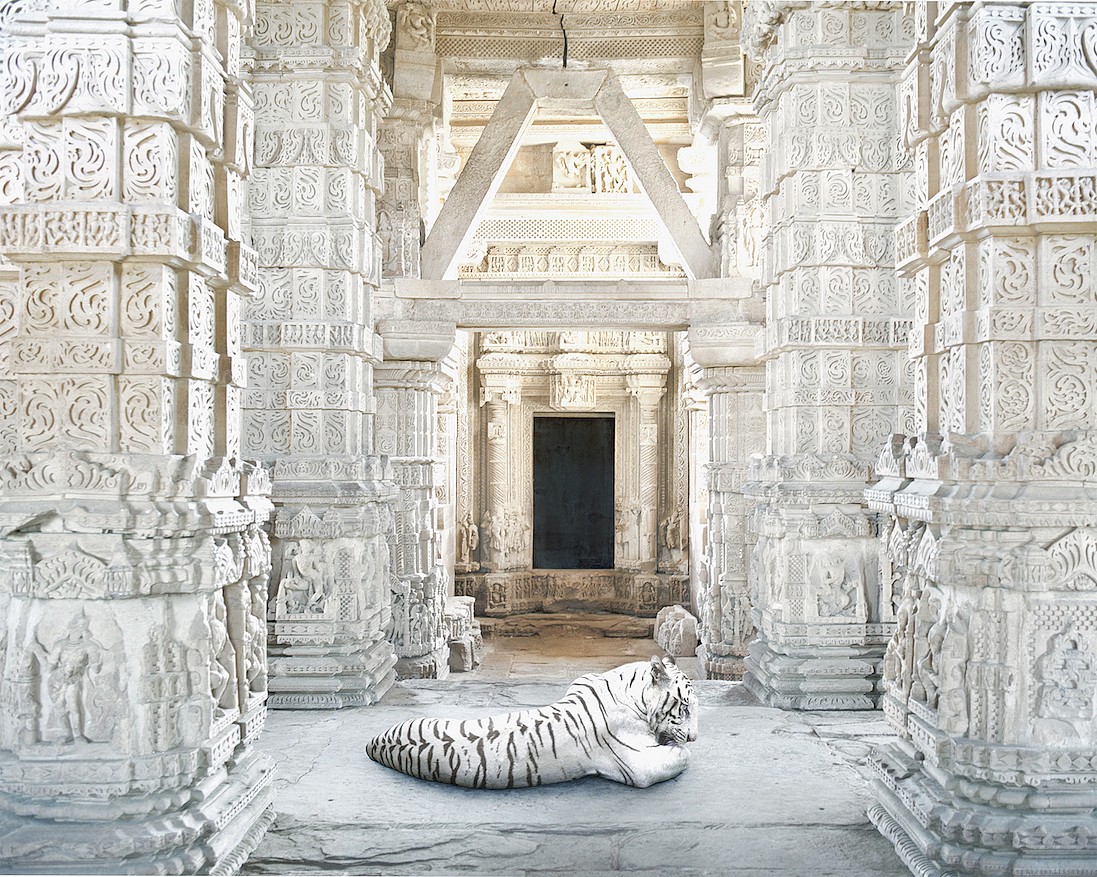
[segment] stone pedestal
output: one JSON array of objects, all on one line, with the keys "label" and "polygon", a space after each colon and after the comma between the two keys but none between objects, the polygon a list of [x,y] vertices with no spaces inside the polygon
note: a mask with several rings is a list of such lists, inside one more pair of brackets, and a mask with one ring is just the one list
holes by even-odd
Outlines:
[{"label": "stone pedestal", "polygon": [[452,672],[469,672],[480,665],[483,651],[483,639],[479,622],[475,619],[474,608],[474,598],[470,596],[451,597],[446,601],[445,618],[449,656],[449,667]]},{"label": "stone pedestal", "polygon": [[[899,147],[895,83],[909,44],[908,25],[900,4],[853,3],[830,6],[791,2],[747,7],[746,40],[765,67],[755,99],[758,116],[768,127],[768,153],[762,164],[761,190],[768,219],[761,280],[768,300],[765,344],[768,439],[766,455],[752,465],[745,493],[758,503],[752,522],[757,541],[751,564],[758,636],[751,648],[746,682],[764,702],[789,708],[827,709],[870,708],[878,701],[877,683],[884,646],[892,630],[889,597],[879,574],[874,517],[864,511],[862,493],[880,444],[899,425],[909,387],[904,377],[911,302],[901,294],[894,271],[893,228],[902,208],[909,159]],[[819,58],[826,56],[828,77],[818,75]]]},{"label": "stone pedestal", "polygon": [[1097,28],[1097,10],[1088,5],[997,3],[917,7],[917,44],[900,86],[904,141],[916,157],[916,212],[897,231],[898,262],[917,312],[911,348],[916,370],[916,429],[910,438],[896,437],[882,451],[868,501],[887,520],[880,540],[885,573],[894,583],[897,630],[885,656],[883,709],[901,737],[876,753],[878,804],[869,815],[912,869],[925,874],[1097,874],[1095,685],[1097,681],[1097,437],[1093,415],[1097,369],[1095,266],[1097,212],[1091,193],[1097,166],[1090,130],[1097,82],[1083,35]]},{"label": "stone pedestal", "polygon": [[268,471],[240,461],[240,394],[245,381],[239,330],[241,298],[255,293],[255,257],[241,234],[241,187],[246,174],[251,98],[239,66],[240,33],[252,25],[248,5],[230,3],[156,6],[106,2],[93,4],[18,4],[0,12],[5,129],[0,190],[0,250],[19,275],[0,267],[0,793],[0,859],[8,870],[75,873],[229,873],[239,868],[273,819],[269,761],[253,747],[266,717],[267,677],[265,609],[270,568]]},{"label": "stone pedestal", "polygon": [[380,342],[373,332],[372,298],[380,279],[372,206],[384,183],[375,138],[386,98],[378,78],[379,53],[388,38],[388,19],[382,5],[329,2],[298,9],[281,3],[261,5],[248,60],[256,97],[255,166],[249,186],[252,237],[258,250],[260,295],[248,306],[243,329],[250,377],[244,401],[245,453],[270,461],[274,468],[275,529],[275,586],[269,608],[271,627],[271,707],[331,708],[373,703],[390,687],[395,657],[386,637],[391,618],[388,594],[390,503],[395,493],[373,451],[372,367],[380,360]]}]

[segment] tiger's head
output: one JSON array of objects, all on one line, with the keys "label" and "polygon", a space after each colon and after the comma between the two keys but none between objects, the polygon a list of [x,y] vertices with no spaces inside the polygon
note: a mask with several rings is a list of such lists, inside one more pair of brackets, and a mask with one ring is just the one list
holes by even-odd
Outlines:
[{"label": "tiger's head", "polygon": [[650,673],[652,690],[647,712],[649,725],[660,744],[674,743],[679,745],[696,740],[698,728],[698,701],[690,679],[677,667],[672,658],[652,656]]}]

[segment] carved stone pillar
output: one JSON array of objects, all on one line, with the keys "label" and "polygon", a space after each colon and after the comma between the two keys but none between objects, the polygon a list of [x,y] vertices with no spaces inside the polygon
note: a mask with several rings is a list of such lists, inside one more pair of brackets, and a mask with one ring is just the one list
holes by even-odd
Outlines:
[{"label": "carved stone pillar", "polygon": [[390,580],[393,622],[390,637],[398,656],[397,673],[400,678],[445,678],[449,671],[445,614],[448,585],[440,551],[436,489],[445,477],[446,461],[439,456],[438,429],[438,401],[452,381],[440,362],[450,353],[455,339],[452,325],[383,323],[379,327],[385,336],[385,360],[375,371],[377,401],[377,451],[388,458],[398,491],[395,527],[389,534],[393,566]]},{"label": "carved stone pillar", "polygon": [[659,452],[660,401],[665,393],[666,372],[627,374],[627,390],[634,401],[633,417],[638,425],[637,434],[638,445],[635,476],[637,507],[628,511],[635,514],[637,533],[636,551],[632,558],[641,572],[651,573],[656,571],[658,546]]},{"label": "carved stone pillar", "polygon": [[697,653],[707,678],[742,679],[746,654],[755,632],[753,612],[758,602],[750,590],[749,563],[756,539],[748,524],[753,504],[743,493],[752,456],[765,452],[764,373],[757,351],[764,308],[761,292],[759,243],[762,219],[758,169],[764,153],[765,125],[757,120],[749,98],[759,67],[747,63],[742,46],[742,2],[706,3],[702,87],[710,102],[704,125],[718,125],[719,202],[712,240],[720,247],[722,286],[738,293],[737,314],[729,314],[726,306],[697,313],[688,335],[691,357],[700,368],[696,380],[707,401],[707,445],[704,477],[708,499],[704,553],[696,585],[701,645]]},{"label": "carved stone pillar", "polygon": [[513,455],[512,450],[521,395],[520,381],[517,377],[482,373],[481,386],[487,447],[485,480],[484,511],[480,527],[481,567],[488,570],[499,571],[529,566],[528,552],[510,550],[517,544],[514,539],[508,539],[508,528],[520,524],[519,517],[525,520],[525,511],[519,508],[518,473],[512,470]]},{"label": "carved stone pillar", "polygon": [[247,308],[245,330],[250,378],[244,406],[245,452],[274,463],[276,587],[271,599],[271,706],[331,708],[375,702],[392,683],[394,656],[386,637],[390,617],[387,578],[391,489],[372,450],[372,364],[379,360],[379,340],[372,334],[371,302],[379,282],[372,205],[382,183],[374,136],[383,98],[378,77],[378,54],[388,37],[388,17],[382,3],[330,2],[300,7],[279,3],[260,3],[249,59],[256,98],[255,167],[249,187],[252,232],[259,254],[261,295]]},{"label": "carved stone pillar", "polygon": [[0,251],[20,271],[17,283],[0,267],[0,722],[0,859],[8,869],[48,872],[230,873],[240,866],[272,820],[269,761],[252,746],[266,717],[265,603],[271,553],[262,526],[270,514],[268,472],[239,460],[239,395],[245,376],[239,338],[239,299],[254,292],[254,254],[242,243],[240,189],[245,174],[250,95],[239,68],[240,30],[251,26],[246,3],[172,4],[8,4],[0,13],[0,113],[23,129],[0,146]]},{"label": "carved stone pillar", "polygon": [[395,101],[380,128],[378,145],[384,157],[385,178],[378,211],[378,231],[380,238],[382,272],[384,277],[418,277],[420,270],[420,246],[425,234],[419,203],[419,162],[420,142],[429,117],[429,110],[421,105]]},{"label": "carved stone pillar", "polygon": [[[437,59],[433,52],[434,30],[433,12],[429,3],[403,2],[397,8],[394,38],[393,103],[379,131],[379,145],[385,161],[385,183],[378,206],[378,228],[381,239],[382,269],[385,277],[418,277],[420,272],[420,247],[425,234],[424,216],[436,213],[436,202],[425,209],[433,194],[421,179],[425,158],[437,164],[438,153],[434,146],[434,112],[440,91]],[[432,179],[431,167],[425,176]]]},{"label": "carved stone pillar", "polygon": [[[744,659],[755,632],[748,578],[748,564],[754,540],[748,526],[750,503],[741,491],[753,456],[764,449],[765,427],[763,411],[764,371],[761,365],[706,367],[698,381],[708,400],[709,458],[705,473],[709,491],[708,542],[699,611],[702,647],[699,655],[706,678],[742,679]],[[748,340],[759,329],[748,324],[735,333]]]},{"label": "carved stone pillar", "polygon": [[1097,495],[1093,487],[1097,465],[1097,279],[1097,152],[1092,134],[1097,82],[1093,51],[1097,11],[1092,5],[998,3],[917,5],[917,45],[900,87],[904,141],[916,156],[917,188],[914,214],[897,230],[897,255],[906,294],[917,302],[911,349],[916,367],[916,428],[908,439],[898,435],[880,456],[879,481],[865,496],[889,521],[880,539],[885,573],[894,583],[897,629],[885,655],[884,710],[901,737],[876,755],[878,805],[869,814],[914,872],[962,874],[1097,874],[1097,772],[1093,758],[1097,743]]},{"label": "carved stone pillar", "polygon": [[664,409],[664,430],[660,444],[660,463],[662,474],[660,488],[660,516],[657,526],[658,556],[658,572],[663,574],[688,576],[690,572],[691,532],[696,529],[692,526],[690,488],[690,423],[696,420],[697,410],[705,408],[704,399],[692,381],[685,332],[669,336],[668,352],[672,361],[667,380],[670,389]]},{"label": "carved stone pillar", "polygon": [[[762,165],[762,192],[769,220],[762,271],[768,311],[765,340],[768,428],[767,454],[752,468],[747,493],[759,502],[754,521],[758,541],[751,569],[756,577],[758,638],[751,647],[746,682],[765,703],[790,708],[836,709],[873,707],[880,665],[891,627],[876,558],[874,517],[865,514],[862,494],[880,443],[898,425],[904,392],[911,302],[901,293],[894,270],[893,228],[902,207],[908,157],[899,149],[895,85],[910,42],[909,21],[900,3],[811,4],[797,1],[746,7],[748,39],[767,67],[755,96],[758,115],[768,128],[769,151]],[[829,76],[820,77],[816,63],[825,55]]]}]

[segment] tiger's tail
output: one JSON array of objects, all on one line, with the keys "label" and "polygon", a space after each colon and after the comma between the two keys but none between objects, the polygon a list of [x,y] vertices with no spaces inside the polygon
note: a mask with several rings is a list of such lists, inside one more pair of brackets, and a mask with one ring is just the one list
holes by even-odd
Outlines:
[{"label": "tiger's tail", "polygon": [[461,753],[455,743],[455,736],[448,720],[423,718],[406,721],[387,730],[371,739],[366,746],[366,753],[371,760],[390,768],[414,777],[437,782],[458,783],[463,761]]}]

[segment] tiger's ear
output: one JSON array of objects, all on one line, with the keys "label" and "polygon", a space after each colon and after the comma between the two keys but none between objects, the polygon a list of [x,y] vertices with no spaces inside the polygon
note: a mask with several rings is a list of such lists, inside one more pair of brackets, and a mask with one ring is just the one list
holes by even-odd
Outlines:
[{"label": "tiger's ear", "polygon": [[659,656],[652,656],[651,661],[651,669],[653,680],[658,684],[663,684],[669,682],[669,675],[664,664],[664,659]]}]

